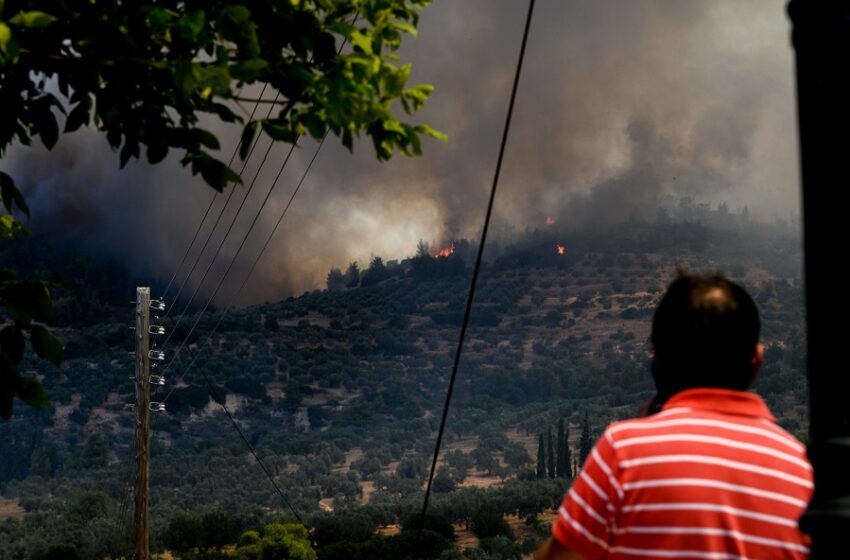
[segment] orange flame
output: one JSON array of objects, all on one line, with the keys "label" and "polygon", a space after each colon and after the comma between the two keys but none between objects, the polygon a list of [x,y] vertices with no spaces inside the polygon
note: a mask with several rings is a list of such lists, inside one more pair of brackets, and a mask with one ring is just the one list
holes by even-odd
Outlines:
[{"label": "orange flame", "polygon": [[565,253],[565,246],[563,246],[559,244],[556,245],[558,255],[564,255]]},{"label": "orange flame", "polygon": [[545,222],[546,226],[552,226],[555,222],[555,221],[551,216],[547,216],[546,220]]},{"label": "orange flame", "polygon": [[453,245],[440,249],[432,254],[435,258],[443,257],[447,257],[453,254],[455,249]]}]

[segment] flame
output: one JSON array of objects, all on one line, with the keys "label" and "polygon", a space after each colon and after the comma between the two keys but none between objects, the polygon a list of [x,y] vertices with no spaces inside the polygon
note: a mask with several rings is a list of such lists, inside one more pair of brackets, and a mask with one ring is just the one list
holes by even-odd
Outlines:
[{"label": "flame", "polygon": [[450,246],[440,249],[431,255],[436,258],[443,257],[447,257],[453,254],[455,249],[454,245],[450,245]]},{"label": "flame", "polygon": [[556,246],[558,255],[564,255],[565,253],[565,246],[558,244]]},{"label": "flame", "polygon": [[546,220],[545,222],[546,226],[550,226],[554,225],[555,221],[551,216],[547,216]]}]

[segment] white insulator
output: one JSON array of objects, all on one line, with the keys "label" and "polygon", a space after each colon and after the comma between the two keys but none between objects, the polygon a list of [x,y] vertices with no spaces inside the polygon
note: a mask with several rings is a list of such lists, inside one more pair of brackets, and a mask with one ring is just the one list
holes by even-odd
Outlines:
[{"label": "white insulator", "polygon": [[165,359],[165,353],[161,350],[150,350],[149,353],[149,358],[159,361],[164,361]]}]

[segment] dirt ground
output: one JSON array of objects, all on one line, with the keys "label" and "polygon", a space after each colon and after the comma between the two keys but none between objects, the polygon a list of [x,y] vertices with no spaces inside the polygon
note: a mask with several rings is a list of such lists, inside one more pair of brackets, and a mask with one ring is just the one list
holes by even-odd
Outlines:
[{"label": "dirt ground", "polygon": [[26,512],[20,505],[17,498],[10,499],[0,498],[0,520],[12,519],[21,520],[25,517]]}]

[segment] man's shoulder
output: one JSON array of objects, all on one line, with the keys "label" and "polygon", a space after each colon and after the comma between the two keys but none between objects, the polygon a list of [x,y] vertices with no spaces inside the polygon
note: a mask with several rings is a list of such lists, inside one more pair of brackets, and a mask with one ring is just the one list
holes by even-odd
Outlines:
[{"label": "man's shoulder", "polygon": [[602,435],[614,448],[619,447],[618,443],[625,439],[662,437],[665,435],[686,434],[698,437],[710,436],[725,437],[741,440],[752,440],[772,446],[776,445],[801,457],[805,457],[805,446],[794,436],[785,430],[774,421],[763,418],[744,417],[735,415],[714,413],[682,406],[669,408],[650,416],[623,420],[611,423]]},{"label": "man's shoulder", "polygon": [[603,435],[605,437],[611,439],[625,432],[631,432],[636,431],[647,432],[666,427],[681,424],[681,421],[698,417],[692,409],[685,407],[678,407],[665,410],[649,416],[626,419],[614,422],[608,425]]}]

